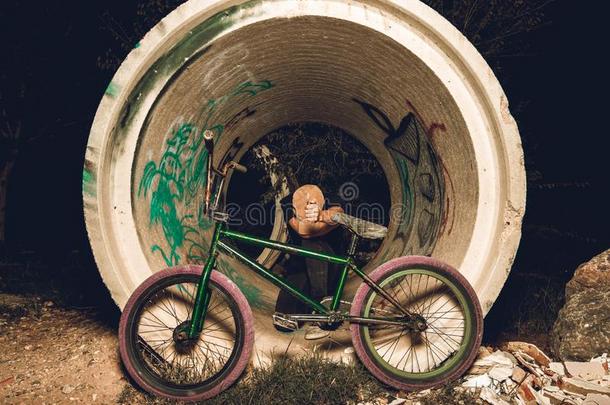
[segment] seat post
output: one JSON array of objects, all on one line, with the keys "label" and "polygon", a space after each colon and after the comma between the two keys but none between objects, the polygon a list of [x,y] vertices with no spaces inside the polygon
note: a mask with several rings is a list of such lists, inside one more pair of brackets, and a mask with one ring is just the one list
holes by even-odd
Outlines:
[{"label": "seat post", "polygon": [[348,250],[348,255],[351,259],[354,256],[357,250],[358,245],[360,237],[354,232],[351,232],[352,235],[350,243]]}]

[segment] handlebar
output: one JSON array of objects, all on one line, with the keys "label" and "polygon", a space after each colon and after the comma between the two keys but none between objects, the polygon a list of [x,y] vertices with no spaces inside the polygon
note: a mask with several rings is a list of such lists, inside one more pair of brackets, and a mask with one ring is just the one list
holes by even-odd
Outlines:
[{"label": "handlebar", "polygon": [[239,172],[244,174],[248,171],[247,167],[238,163],[231,161],[230,163],[233,169]]},{"label": "handlebar", "polygon": [[[208,129],[203,132],[204,145],[208,153],[207,166],[207,181],[205,193],[205,204],[204,208],[206,213],[210,212],[211,209],[216,210],[224,183],[226,175],[227,175],[229,170],[234,169],[242,173],[247,173],[247,168],[246,167],[233,161],[230,161],[225,164],[221,171],[219,171],[213,167],[214,151],[214,131]],[[215,201],[211,202],[213,191],[213,184],[217,174],[221,179],[220,184],[216,190],[220,190],[216,194]]]},{"label": "handlebar", "polygon": [[205,147],[210,154],[212,153],[214,145],[213,141],[214,139],[214,133],[213,131],[209,129],[204,131],[203,135],[204,139]]}]

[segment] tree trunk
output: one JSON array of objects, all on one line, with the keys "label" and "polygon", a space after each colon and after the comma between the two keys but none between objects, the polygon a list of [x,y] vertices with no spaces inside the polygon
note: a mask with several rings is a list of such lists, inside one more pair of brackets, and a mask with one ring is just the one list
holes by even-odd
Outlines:
[{"label": "tree trunk", "polygon": [[14,161],[7,161],[9,162],[4,162],[0,168],[0,248],[4,247],[6,239],[6,205],[7,199],[8,183],[9,177],[14,165]]}]

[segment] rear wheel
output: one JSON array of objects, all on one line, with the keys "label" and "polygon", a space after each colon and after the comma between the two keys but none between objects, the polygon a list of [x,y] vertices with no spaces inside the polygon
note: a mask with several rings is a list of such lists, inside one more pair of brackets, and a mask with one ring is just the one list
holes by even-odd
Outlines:
[{"label": "rear wheel", "polygon": [[131,377],[148,392],[168,398],[191,401],[211,398],[226,389],[241,375],[249,360],[253,345],[253,317],[247,301],[236,285],[223,275],[213,270],[211,275],[208,290],[211,294],[203,330],[196,339],[187,339],[198,284],[202,270],[201,266],[184,266],[164,270],[153,275],[137,288],[130,298],[123,311],[119,327],[119,345],[122,360]]},{"label": "rear wheel", "polygon": [[[483,320],[481,308],[476,294],[468,282],[459,272],[448,265],[432,258],[420,256],[409,256],[391,260],[368,275],[406,310],[417,315],[420,321],[415,324],[383,325],[351,324],[352,340],[357,354],[369,371],[383,382],[398,389],[409,390],[420,390],[445,384],[461,376],[470,366],[477,355],[483,333]],[[404,319],[404,314],[390,302],[364,283],[356,292],[351,311],[352,316]]]}]

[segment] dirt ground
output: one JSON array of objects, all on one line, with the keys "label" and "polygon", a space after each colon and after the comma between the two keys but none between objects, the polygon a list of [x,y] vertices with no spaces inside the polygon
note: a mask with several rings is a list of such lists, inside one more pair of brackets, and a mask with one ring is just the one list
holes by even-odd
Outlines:
[{"label": "dirt ground", "polygon": [[99,403],[117,403],[124,386],[128,384],[120,367],[116,331],[116,326],[105,320],[99,319],[98,315],[90,310],[81,310],[58,308],[50,301],[33,303],[21,297],[0,294],[5,304],[0,312],[0,402],[8,404]]}]

